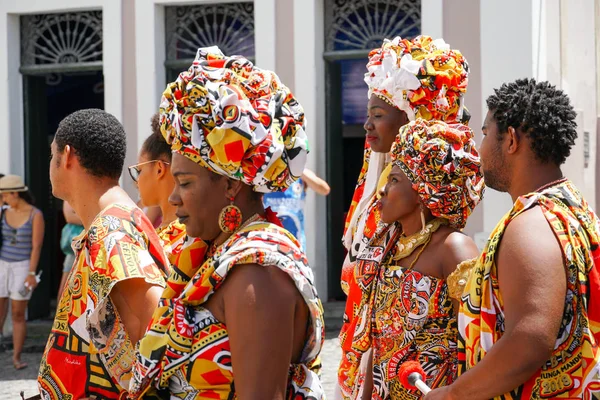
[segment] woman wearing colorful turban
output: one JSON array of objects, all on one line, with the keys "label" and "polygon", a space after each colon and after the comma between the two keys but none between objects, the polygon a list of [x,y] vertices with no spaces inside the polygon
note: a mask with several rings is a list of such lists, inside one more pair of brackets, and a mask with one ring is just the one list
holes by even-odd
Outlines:
[{"label": "woman wearing colorful turban", "polygon": [[177,184],[170,200],[177,208],[177,216],[186,226],[188,235],[204,239],[209,245],[201,263],[194,263],[185,251],[176,263],[153,320],[140,344],[130,389],[130,398],[203,398],[220,399],[243,398],[323,398],[323,391],[317,373],[318,359],[324,336],[322,307],[314,286],[312,273],[296,239],[279,225],[276,215],[262,207],[261,193],[284,190],[303,173],[308,146],[302,107],[274,73],[254,67],[250,61],[240,56],[225,57],[217,47],[200,49],[192,66],[165,90],[161,104],[161,130],[173,151],[171,170]]},{"label": "woman wearing colorful turban", "polygon": [[381,219],[387,226],[380,226],[370,243],[358,257],[357,270],[364,271],[358,283],[367,295],[360,305],[361,311],[357,316],[360,329],[356,331],[354,339],[357,347],[372,348],[361,399],[420,399],[420,392],[406,390],[400,381],[398,371],[405,361],[418,361],[426,372],[426,383],[431,387],[443,386],[452,382],[457,373],[457,333],[456,306],[478,252],[472,239],[460,232],[464,227],[468,217],[481,198],[484,186],[478,153],[475,148],[472,131],[464,125],[418,119],[402,128],[391,150],[392,167],[385,186],[380,193]]},{"label": "woman wearing colorful turban", "polygon": [[358,283],[361,273],[356,268],[357,257],[364,251],[381,221],[377,192],[384,183],[391,167],[389,153],[400,128],[417,118],[450,122],[467,122],[469,118],[467,110],[463,107],[463,97],[466,92],[469,68],[466,60],[458,50],[452,50],[442,39],[434,40],[427,36],[420,36],[412,40],[396,38],[392,41],[386,39],[381,47],[370,52],[365,79],[369,89],[368,117],[364,127],[367,133],[363,166],[347,218],[343,241],[348,252],[342,271],[342,286],[348,298],[340,338],[343,356],[338,373],[339,392],[337,398],[356,399],[366,365],[359,366],[363,352],[368,350],[359,345],[359,350],[355,339],[360,304],[369,296]]}]

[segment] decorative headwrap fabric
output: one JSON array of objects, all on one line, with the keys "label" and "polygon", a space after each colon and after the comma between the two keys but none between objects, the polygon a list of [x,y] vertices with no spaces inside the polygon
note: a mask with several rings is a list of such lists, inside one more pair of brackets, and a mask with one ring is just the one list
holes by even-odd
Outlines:
[{"label": "decorative headwrap fabric", "polygon": [[255,67],[250,61],[241,56],[225,56],[218,47],[199,48],[191,68],[180,74],[176,81],[169,84],[164,92],[160,106],[160,122],[163,135],[174,151],[218,174],[241,181],[253,187],[255,191],[265,193],[284,190],[303,173],[308,151],[308,141],[304,128],[305,122],[303,109],[286,86],[282,84],[277,75],[273,72]]},{"label": "decorative headwrap fabric", "polygon": [[[453,49],[442,39],[432,40],[432,37],[422,35],[410,40],[397,37],[393,40],[385,39],[381,47],[371,51],[364,80],[369,88],[368,97],[374,94],[391,105],[405,112],[411,121],[420,118],[427,120],[440,120],[449,123],[461,122],[466,124],[470,117],[462,101],[467,89],[469,68],[466,60],[459,50]],[[363,166],[346,220],[343,242],[346,249],[352,252],[357,243],[364,243],[361,237],[354,238],[356,232],[360,237],[361,215],[368,213],[367,209],[378,189],[377,183],[386,163],[386,155],[372,152],[366,143]],[[360,252],[356,251],[353,257]]]},{"label": "decorative headwrap fabric", "polygon": [[434,119],[449,122],[467,122],[469,117],[463,105],[463,98],[467,88],[469,68],[466,60],[459,50],[454,50],[442,39],[433,40],[430,36],[419,36],[412,40],[397,37],[393,40],[385,39],[382,47],[371,51],[369,55],[368,70],[364,78],[369,88],[369,97],[374,94],[390,104],[405,112],[411,121],[420,118],[428,120]]},{"label": "decorative headwrap fabric", "polygon": [[467,218],[481,199],[484,191],[484,183],[479,154],[476,149],[472,130],[463,124],[449,124],[439,121],[427,121],[419,119],[402,127],[392,147],[391,156],[393,164],[401,168],[412,183],[421,200],[434,216],[448,220],[451,226],[457,229],[464,228]]}]

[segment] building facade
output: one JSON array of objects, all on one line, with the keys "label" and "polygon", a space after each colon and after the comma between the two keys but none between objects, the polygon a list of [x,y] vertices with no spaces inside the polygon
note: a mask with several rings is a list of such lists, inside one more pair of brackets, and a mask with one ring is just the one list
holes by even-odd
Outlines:
[{"label": "building facade", "polygon": [[[315,273],[322,299],[343,299],[338,280],[344,254],[340,241],[344,219],[361,163],[364,134],[362,127],[366,114],[366,86],[362,81],[369,50],[380,45],[384,37],[411,37],[420,33],[443,38],[467,57],[471,69],[466,103],[472,113],[471,125],[480,141],[480,128],[486,112],[485,99],[501,83],[526,76],[550,81],[568,92],[579,114],[579,138],[564,171],[579,186],[591,204],[600,205],[600,179],[597,138],[599,106],[600,9],[595,0],[446,0],[250,0],[218,2],[211,0],[36,0],[14,2],[3,0],[0,6],[0,172],[22,174],[38,199],[48,224],[42,268],[46,269],[44,286],[34,294],[42,308],[32,316],[43,315],[48,296],[56,290],[59,262],[58,239],[61,225],[60,204],[50,194],[47,169],[50,142],[59,120],[77,108],[100,107],[113,114],[124,124],[128,137],[127,166],[135,163],[139,147],[150,132],[150,116],[157,111],[161,93],[167,82],[189,66],[198,46],[219,45],[225,53],[244,54],[262,68],[275,70],[305,107],[311,150],[308,167],[329,181],[333,193],[326,199],[308,191],[305,220],[308,256]],[[488,189],[483,202],[476,210],[465,230],[482,246],[498,220],[510,207],[510,197]],[[124,175],[121,184],[136,197],[134,184]]]}]

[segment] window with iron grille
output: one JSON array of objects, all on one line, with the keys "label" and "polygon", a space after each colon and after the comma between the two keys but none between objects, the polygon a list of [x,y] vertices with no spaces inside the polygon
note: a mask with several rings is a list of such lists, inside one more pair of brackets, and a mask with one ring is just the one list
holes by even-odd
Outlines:
[{"label": "window with iron grille", "polygon": [[88,11],[82,12],[31,15],[20,16],[21,28],[21,69],[23,73],[46,72],[50,71],[54,72],[71,70],[98,69],[102,67],[103,48],[102,25],[102,11]]},{"label": "window with iron grille", "polygon": [[326,53],[345,52],[363,53],[380,46],[384,38],[392,39],[397,36],[412,38],[420,34],[421,26],[421,0],[327,0],[325,8],[325,47]]},{"label": "window with iron grille", "polygon": [[165,8],[166,44],[166,66],[173,68],[177,67],[187,68],[195,57],[198,47],[218,46],[225,55],[242,55],[252,60],[255,56],[254,23],[254,6],[252,2],[235,3],[227,3],[189,6],[173,6]]}]

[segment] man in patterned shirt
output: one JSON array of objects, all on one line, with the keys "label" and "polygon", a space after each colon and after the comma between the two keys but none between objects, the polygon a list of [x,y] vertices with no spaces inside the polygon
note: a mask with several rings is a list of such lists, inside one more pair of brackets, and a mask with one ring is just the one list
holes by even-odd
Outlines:
[{"label": "man in patterned shirt", "polygon": [[533,79],[521,79],[501,86],[487,100],[488,112],[484,122],[480,152],[485,182],[488,187],[510,194],[514,205],[494,229],[475,267],[462,295],[458,325],[459,335],[458,342],[459,377],[453,384],[433,391],[425,396],[425,400],[532,399],[593,399],[600,393],[600,304],[596,296],[600,293],[600,224],[598,218],[574,184],[562,174],[561,167],[568,157],[577,137],[576,113],[567,95],[547,82],[537,82]]},{"label": "man in patterned shirt", "polygon": [[125,398],[130,379],[135,345],[143,335],[161,294],[168,263],[152,224],[120,186],[118,181],[122,170],[126,151],[126,137],[122,126],[114,116],[96,108],[74,112],[60,123],[51,147],[50,177],[54,196],[69,202],[83,222],[85,231],[73,241],[76,259],[59,302],[53,326],[40,367],[38,382],[42,398],[51,399],[82,398],[93,397],[107,399]]}]

